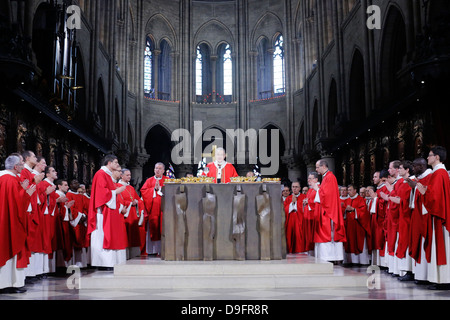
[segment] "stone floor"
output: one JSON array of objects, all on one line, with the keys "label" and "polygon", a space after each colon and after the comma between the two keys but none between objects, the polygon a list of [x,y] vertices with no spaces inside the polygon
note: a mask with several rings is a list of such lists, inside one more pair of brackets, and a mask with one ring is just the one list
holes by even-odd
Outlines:
[{"label": "stone floor", "polygon": [[[267,289],[169,289],[106,289],[72,290],[68,288],[68,276],[51,276],[26,286],[27,292],[23,294],[6,294],[0,295],[0,301],[46,301],[81,300],[85,301],[98,300],[144,300],[159,301],[168,300],[173,301],[177,300],[198,301],[221,301],[229,300],[238,301],[261,300],[267,301],[318,300],[450,300],[450,291],[436,291],[428,290],[427,286],[417,285],[413,282],[401,282],[382,270],[379,275],[379,281],[378,288],[357,287],[353,286],[335,288],[331,287],[310,288],[306,287],[299,288]],[[346,272],[349,270],[367,275],[367,267],[356,266],[346,267],[338,265],[334,267],[336,271]],[[92,269],[82,270],[81,277],[96,274],[112,275],[112,271],[99,271]]]}]

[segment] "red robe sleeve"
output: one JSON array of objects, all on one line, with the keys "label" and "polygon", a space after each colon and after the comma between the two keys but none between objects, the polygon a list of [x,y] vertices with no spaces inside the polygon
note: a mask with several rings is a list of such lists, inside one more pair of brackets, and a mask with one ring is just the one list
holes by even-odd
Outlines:
[{"label": "red robe sleeve", "polygon": [[101,208],[105,205],[111,200],[112,196],[112,192],[115,188],[114,184],[111,178],[107,173],[100,169],[95,175],[93,180],[91,196],[88,215],[88,234],[90,234],[96,230],[96,223],[97,219],[96,217],[98,208]]}]

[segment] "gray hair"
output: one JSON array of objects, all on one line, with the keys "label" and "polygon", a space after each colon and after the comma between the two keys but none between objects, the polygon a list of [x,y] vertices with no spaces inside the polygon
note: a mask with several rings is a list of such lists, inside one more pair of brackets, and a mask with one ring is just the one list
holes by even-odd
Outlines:
[{"label": "gray hair", "polygon": [[8,157],[5,162],[5,169],[8,170],[12,170],[16,167],[15,166],[19,164],[21,160],[18,156],[13,155]]},{"label": "gray hair", "polygon": [[164,163],[160,162],[159,162],[155,164],[155,169],[156,167],[156,166],[160,165],[163,166],[163,167],[165,171],[165,167]]},{"label": "gray hair", "polygon": [[128,171],[130,171],[131,174],[131,170],[126,168],[122,168],[121,173],[122,174],[123,174]]}]

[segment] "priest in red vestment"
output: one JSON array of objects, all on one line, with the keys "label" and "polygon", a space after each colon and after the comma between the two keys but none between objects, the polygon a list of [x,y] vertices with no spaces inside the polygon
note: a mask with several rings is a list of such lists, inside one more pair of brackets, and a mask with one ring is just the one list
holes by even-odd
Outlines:
[{"label": "priest in red vestment", "polygon": [[121,174],[121,178],[117,185],[118,187],[122,186],[126,186],[125,190],[119,197],[125,209],[124,215],[129,247],[128,248],[128,258],[133,258],[141,255],[141,246],[142,248],[141,237],[142,231],[146,231],[143,223],[145,212],[144,203],[137,193],[133,186],[130,185],[131,177],[131,171],[127,169],[122,169]]},{"label": "priest in red vestment", "polygon": [[225,149],[221,148],[217,148],[215,155],[215,161],[211,163],[207,164],[207,168],[208,172],[206,176],[214,178],[214,183],[228,183],[232,180],[230,178],[238,176],[237,172],[235,168],[232,164],[225,161],[226,155]]},{"label": "priest in red vestment", "polygon": [[71,235],[70,217],[71,207],[74,205],[75,201],[70,201],[66,196],[69,189],[68,181],[60,179],[54,182],[57,187],[56,192],[60,198],[60,200],[57,204],[57,223],[56,227],[57,249],[57,257],[56,266],[57,268],[64,267],[68,267],[69,263],[72,259],[73,255],[72,234]]},{"label": "priest in red vestment", "polygon": [[148,216],[147,237],[147,254],[155,254],[159,255],[161,252],[161,239],[162,217],[163,213],[161,210],[162,196],[163,198],[162,188],[167,177],[163,175],[165,171],[165,165],[162,163],[156,163],[154,170],[155,175],[147,180],[140,191],[146,210]]},{"label": "priest in red vestment", "polygon": [[[91,265],[102,269],[111,270],[117,264],[126,262],[126,247],[127,247],[125,226],[118,223],[119,208],[117,198],[117,196],[125,190],[125,186],[117,188],[113,176],[113,172],[120,171],[120,167],[117,157],[113,155],[106,155],[103,161],[103,165],[99,171],[95,174],[92,184],[91,198],[88,215],[88,228],[87,232],[90,237],[91,243]],[[121,236],[125,231],[125,239]]]},{"label": "priest in red vestment", "polygon": [[292,191],[292,194],[288,196],[284,202],[284,206],[286,217],[285,225],[285,229],[287,249],[287,253],[299,253],[307,251],[306,247],[304,230],[303,229],[304,218],[303,209],[303,200],[307,197],[301,193],[301,188],[299,182],[293,182],[291,187]]},{"label": "priest in red vestment", "polygon": [[308,252],[312,255],[314,255],[314,246],[315,248],[314,239],[315,222],[316,218],[316,212],[319,208],[320,204],[315,203],[316,194],[316,190],[311,186],[319,185],[319,176],[317,172],[311,172],[308,177],[308,185],[309,187],[307,192],[306,197],[303,201],[303,206],[305,221],[304,225],[305,225],[304,231],[306,240],[306,247]]},{"label": "priest in red vestment", "polygon": [[412,189],[410,205],[412,211],[410,225],[409,254],[413,260],[413,265],[412,272],[416,283],[423,283],[427,282],[427,262],[425,258],[424,243],[429,215],[428,215],[424,205],[424,197],[421,193],[417,191],[417,182],[421,183],[423,186],[427,186],[431,177],[432,170],[427,168],[427,161],[422,158],[417,158],[412,164],[416,179],[407,178],[406,180]]},{"label": "priest in red vestment", "polygon": [[28,187],[29,181],[21,183],[18,176],[23,167],[23,162],[21,158],[17,156],[9,156],[5,162],[5,171],[0,172],[0,277],[0,294],[23,293],[27,291],[24,289],[25,281],[25,266],[19,264],[20,254],[26,254],[27,228],[28,221],[27,212],[27,207],[31,195],[35,193],[36,187],[34,186]]},{"label": "priest in red vestment", "polygon": [[369,264],[369,245],[371,231],[370,220],[370,215],[367,209],[366,200],[357,193],[357,188],[353,185],[349,185],[348,188],[349,200],[345,209],[345,227],[347,240],[345,246],[346,255],[344,261],[348,263],[367,265]]},{"label": "priest in red vestment", "polygon": [[373,182],[376,187],[371,193],[371,201],[368,209],[372,218],[372,264],[382,267],[386,267],[385,258],[385,243],[386,245],[385,233],[386,201],[381,197],[380,193],[383,192],[387,194],[387,191],[385,183],[388,176],[387,170],[383,169],[383,170],[375,172],[373,176]]},{"label": "priest in red vestment", "polygon": [[436,146],[431,149],[428,156],[428,163],[432,168],[433,172],[427,186],[417,183],[417,189],[424,197],[424,205],[426,210],[430,216],[426,234],[426,238],[424,246],[427,262],[428,260],[427,280],[434,284],[428,289],[450,290],[450,236],[449,232],[450,228],[450,179],[446,168],[443,162],[445,162],[447,157],[447,152],[445,148],[440,146]]},{"label": "priest in red vestment", "polygon": [[327,160],[319,160],[316,164],[316,170],[322,177],[322,182],[319,189],[318,183],[313,186],[317,192],[315,202],[320,203],[320,211],[318,214],[318,219],[316,225],[314,238],[315,246],[315,256],[319,259],[336,263],[343,260],[343,244],[346,240],[345,228],[339,195],[339,189],[336,178],[333,173],[329,170]]},{"label": "priest in red vestment", "polygon": [[90,246],[90,242],[87,236],[87,218],[89,210],[89,207],[86,202],[85,195],[80,192],[81,190],[79,181],[75,179],[70,182],[70,188],[66,195],[69,201],[75,201],[70,211],[70,226],[73,242],[73,264],[81,268],[87,267],[88,261],[88,253],[87,248]]}]

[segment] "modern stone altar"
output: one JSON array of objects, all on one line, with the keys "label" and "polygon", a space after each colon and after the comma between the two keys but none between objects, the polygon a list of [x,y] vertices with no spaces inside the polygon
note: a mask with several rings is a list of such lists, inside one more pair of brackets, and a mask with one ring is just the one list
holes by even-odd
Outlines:
[{"label": "modern stone altar", "polygon": [[282,208],[280,183],[241,183],[219,184],[188,183],[186,184],[166,184],[162,190],[164,195],[162,206],[163,213],[162,230],[162,246],[161,259],[167,261],[180,261],[245,260],[281,260],[286,258],[286,246],[284,230],[285,217]]}]

